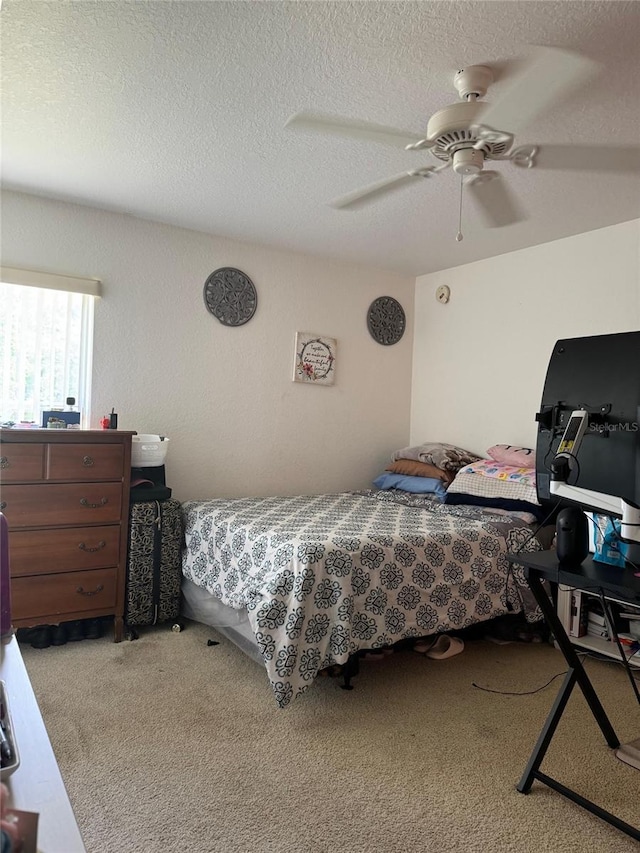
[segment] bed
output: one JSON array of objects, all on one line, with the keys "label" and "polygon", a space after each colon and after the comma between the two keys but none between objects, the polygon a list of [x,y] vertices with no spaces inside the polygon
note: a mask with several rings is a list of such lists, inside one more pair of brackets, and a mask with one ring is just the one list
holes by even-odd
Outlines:
[{"label": "bed", "polygon": [[404,640],[459,630],[510,612],[524,612],[531,621],[541,618],[520,567],[510,565],[506,554],[541,549],[529,514],[488,507],[444,504],[432,495],[374,490],[305,496],[222,499],[184,502],[185,546],[183,557],[184,616],[218,628],[265,667],[276,702],[282,709],[309,688],[319,674],[331,666],[345,664],[364,650],[384,649]]}]

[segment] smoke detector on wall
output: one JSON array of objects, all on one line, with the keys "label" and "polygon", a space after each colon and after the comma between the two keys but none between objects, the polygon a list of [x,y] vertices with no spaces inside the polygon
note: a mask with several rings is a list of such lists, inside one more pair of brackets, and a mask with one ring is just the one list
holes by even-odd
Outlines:
[{"label": "smoke detector on wall", "polygon": [[436,293],[436,299],[439,303],[445,304],[449,301],[450,295],[450,288],[446,285],[442,285],[437,288]]}]

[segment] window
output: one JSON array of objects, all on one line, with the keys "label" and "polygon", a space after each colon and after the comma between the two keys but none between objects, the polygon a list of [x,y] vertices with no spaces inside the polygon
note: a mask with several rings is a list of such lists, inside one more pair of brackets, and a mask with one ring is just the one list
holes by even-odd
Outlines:
[{"label": "window", "polygon": [[0,288],[0,356],[1,360],[0,423],[34,422],[41,427],[42,411],[65,406],[67,397],[74,397],[82,415],[81,424],[87,426],[89,418],[94,299],[99,293],[99,282],[30,271],[2,268]]}]

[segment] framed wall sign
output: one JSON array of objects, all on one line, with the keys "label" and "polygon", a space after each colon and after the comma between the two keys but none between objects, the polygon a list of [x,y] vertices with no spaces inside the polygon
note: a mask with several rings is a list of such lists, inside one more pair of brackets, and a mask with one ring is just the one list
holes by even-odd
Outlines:
[{"label": "framed wall sign", "polygon": [[336,352],[336,339],[312,333],[296,332],[293,381],[322,385],[331,385],[334,381]]}]

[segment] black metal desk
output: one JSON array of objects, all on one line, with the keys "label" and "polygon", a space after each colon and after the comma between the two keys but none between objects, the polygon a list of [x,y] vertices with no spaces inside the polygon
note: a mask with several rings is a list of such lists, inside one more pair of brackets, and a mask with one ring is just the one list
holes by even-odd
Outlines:
[{"label": "black metal desk", "polygon": [[568,664],[568,671],[538,739],[517,789],[522,793],[527,794],[536,779],[617,828],[636,840],[640,840],[640,829],[632,826],[540,771],[540,767],[575,684],[579,684],[590,709],[609,747],[616,750],[620,743],[590,680],[542,584],[544,580],[564,584],[573,588],[603,595],[629,604],[640,605],[640,580],[631,569],[622,569],[595,562],[589,557],[581,565],[560,567],[554,551],[509,555],[510,562],[524,566],[530,588]]}]

